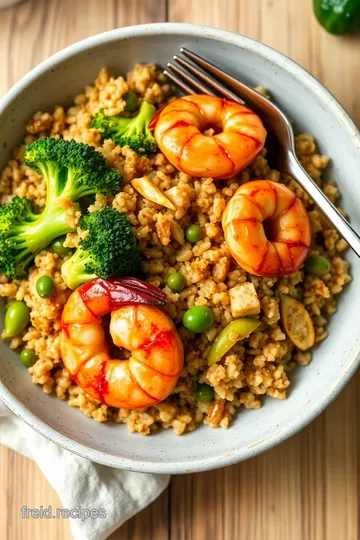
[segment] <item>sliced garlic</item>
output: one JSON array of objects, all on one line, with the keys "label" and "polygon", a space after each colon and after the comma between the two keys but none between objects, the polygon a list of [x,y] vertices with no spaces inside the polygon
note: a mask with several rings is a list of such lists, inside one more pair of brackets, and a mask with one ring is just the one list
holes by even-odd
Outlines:
[{"label": "sliced garlic", "polygon": [[131,181],[132,186],[144,197],[149,200],[155,203],[165,207],[171,210],[176,211],[176,207],[157,186],[154,185],[150,179],[146,176],[140,178],[136,178]]}]

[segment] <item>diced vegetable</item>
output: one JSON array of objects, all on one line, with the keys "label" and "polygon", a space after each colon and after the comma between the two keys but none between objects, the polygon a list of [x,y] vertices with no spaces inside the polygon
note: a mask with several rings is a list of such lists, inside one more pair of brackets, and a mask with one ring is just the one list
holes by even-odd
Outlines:
[{"label": "diced vegetable", "polygon": [[239,341],[246,338],[255,330],[259,327],[261,321],[249,318],[240,318],[233,321],[226,326],[215,339],[209,351],[207,359],[208,365],[211,365],[221,360],[222,357],[229,352],[232,347]]},{"label": "diced vegetable", "polygon": [[177,210],[175,206],[158,187],[154,185],[150,179],[146,176],[134,179],[131,183],[134,188],[143,196],[147,199],[155,203],[174,211]]},{"label": "diced vegetable", "polygon": [[308,312],[305,308],[303,304],[299,302],[292,297],[286,294],[281,294],[280,309],[282,322],[286,333],[289,338],[296,347],[304,352],[315,344],[315,332],[312,320]]}]

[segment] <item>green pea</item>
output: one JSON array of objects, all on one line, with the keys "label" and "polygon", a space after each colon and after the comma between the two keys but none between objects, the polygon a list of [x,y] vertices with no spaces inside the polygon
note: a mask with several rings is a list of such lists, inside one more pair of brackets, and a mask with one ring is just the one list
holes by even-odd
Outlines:
[{"label": "green pea", "polygon": [[310,274],[317,276],[323,276],[330,272],[331,266],[330,261],[326,257],[319,255],[310,255],[305,262],[305,270]]},{"label": "green pea", "polygon": [[185,279],[183,275],[180,273],[176,272],[171,274],[170,274],[167,279],[167,286],[174,292],[180,292],[184,289],[185,285]]},{"label": "green pea", "polygon": [[185,232],[185,236],[188,242],[193,243],[195,243],[201,240],[203,236],[203,229],[198,224],[194,224],[187,227],[187,228]]},{"label": "green pea", "polygon": [[208,384],[202,383],[198,383],[196,387],[196,397],[199,401],[204,402],[208,402],[213,400],[214,396],[214,389],[210,386]]},{"label": "green pea", "polygon": [[204,332],[209,329],[212,325],[214,321],[214,315],[211,309],[205,306],[194,306],[186,311],[183,316],[183,324],[185,328],[192,332],[196,333],[200,333]]},{"label": "green pea", "polygon": [[54,240],[51,245],[53,252],[61,256],[65,256],[70,254],[72,253],[72,249],[64,246],[64,242],[66,238],[66,236],[61,236]]},{"label": "green pea", "polygon": [[10,304],[6,311],[5,318],[5,333],[7,338],[13,337],[19,334],[23,330],[27,327],[30,321],[30,308],[22,301],[15,301]]},{"label": "green pea", "polygon": [[39,278],[36,283],[36,290],[38,294],[41,298],[50,298],[53,294],[55,291],[55,283],[52,277],[47,275],[44,275]]},{"label": "green pea", "polygon": [[133,112],[138,108],[139,104],[138,98],[135,93],[131,92],[128,92],[123,95],[123,98],[126,104],[125,107],[125,111],[128,112]]},{"label": "green pea", "polygon": [[27,367],[28,368],[33,366],[36,362],[38,358],[34,350],[25,348],[21,351],[20,355],[20,359],[23,365]]}]

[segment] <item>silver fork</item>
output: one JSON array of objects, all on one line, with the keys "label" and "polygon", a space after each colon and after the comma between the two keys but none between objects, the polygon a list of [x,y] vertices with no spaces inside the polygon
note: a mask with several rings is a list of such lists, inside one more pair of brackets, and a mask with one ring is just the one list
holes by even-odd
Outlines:
[{"label": "silver fork", "polygon": [[168,63],[164,73],[178,88],[186,94],[202,93],[210,95],[218,95],[239,103],[248,105],[252,109],[261,117],[268,131],[272,133],[278,144],[278,150],[275,163],[279,170],[292,176],[304,189],[358,256],[360,257],[360,237],[344,217],[327,198],[322,191],[301,166],[296,156],[294,134],[292,127],[287,118],[277,106],[259,93],[231,76],[193,52],[185,48],[180,48],[181,56],[176,55],[172,57],[177,64]]}]

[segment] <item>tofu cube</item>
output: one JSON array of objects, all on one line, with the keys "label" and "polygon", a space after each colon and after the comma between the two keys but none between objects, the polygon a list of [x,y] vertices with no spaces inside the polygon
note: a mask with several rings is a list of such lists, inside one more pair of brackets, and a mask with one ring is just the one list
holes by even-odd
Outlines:
[{"label": "tofu cube", "polygon": [[234,287],[229,290],[229,294],[231,307],[231,311],[234,318],[243,317],[250,315],[254,315],[260,313],[260,302],[257,295],[254,285],[250,282],[245,282]]}]

